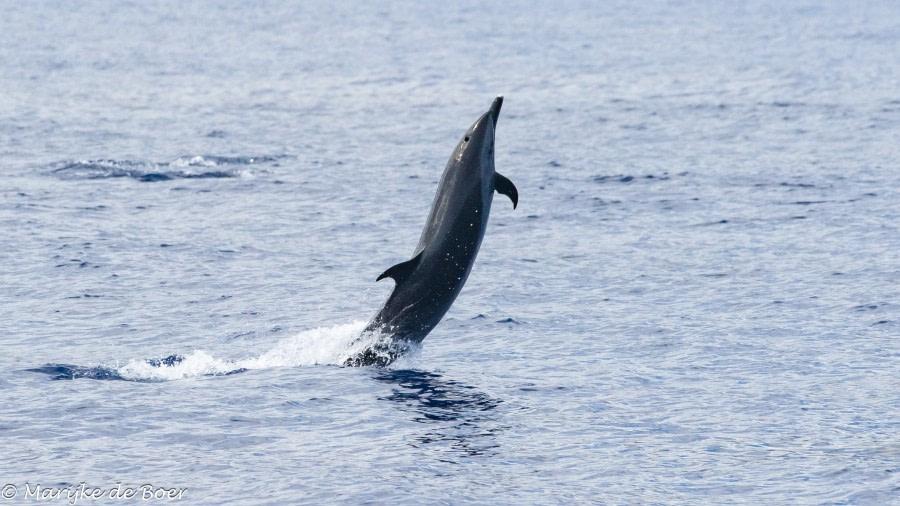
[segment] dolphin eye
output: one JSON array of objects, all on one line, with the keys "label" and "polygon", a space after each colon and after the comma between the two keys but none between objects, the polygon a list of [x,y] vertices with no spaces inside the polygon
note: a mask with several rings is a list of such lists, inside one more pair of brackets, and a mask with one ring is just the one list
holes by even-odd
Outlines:
[{"label": "dolphin eye", "polygon": [[469,136],[465,136],[464,141],[467,142],[469,141]]}]

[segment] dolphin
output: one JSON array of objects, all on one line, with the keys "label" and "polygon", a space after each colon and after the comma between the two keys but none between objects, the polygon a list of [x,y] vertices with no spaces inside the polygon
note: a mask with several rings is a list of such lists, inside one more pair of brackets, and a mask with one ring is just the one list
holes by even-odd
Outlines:
[{"label": "dolphin", "polygon": [[494,100],[489,109],[471,125],[453,151],[442,175],[426,224],[411,259],[388,268],[376,279],[392,278],[395,283],[394,289],[382,307],[366,327],[364,333],[380,333],[380,338],[376,344],[346,360],[345,366],[389,365],[412,344],[420,343],[439,322],[457,297],[469,275],[483,239],[495,191],[510,198],[515,210],[519,192],[510,180],[495,171],[494,160],[495,129],[503,101],[502,94]]}]

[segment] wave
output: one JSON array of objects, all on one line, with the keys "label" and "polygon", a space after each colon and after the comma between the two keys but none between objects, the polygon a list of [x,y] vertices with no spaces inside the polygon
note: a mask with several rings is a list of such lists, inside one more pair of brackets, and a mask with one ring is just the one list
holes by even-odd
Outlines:
[{"label": "wave", "polygon": [[608,183],[612,182],[625,183],[637,182],[642,180],[647,181],[664,181],[668,180],[673,176],[686,176],[688,172],[680,172],[671,176],[669,172],[665,171],[658,174],[633,175],[627,174],[601,175],[596,175],[592,177],[592,181],[599,183]]},{"label": "wave", "polygon": [[145,182],[167,181],[176,179],[231,178],[254,175],[267,172],[264,166],[277,166],[277,162],[287,156],[225,156],[206,155],[181,157],[169,162],[161,162],[103,159],[59,162],[51,166],[51,173],[57,177],[69,180],[89,179],[130,178]]},{"label": "wave", "polygon": [[366,322],[357,321],[351,323],[308,330],[280,341],[271,349],[259,355],[237,360],[218,358],[203,350],[194,350],[183,355],[178,354],[156,359],[132,360],[122,366],[82,366],[67,364],[48,364],[27,371],[47,374],[56,380],[86,379],[146,382],[162,382],[202,376],[223,376],[236,374],[250,370],[319,365],[343,366],[347,360],[370,348],[384,338],[378,333],[362,333]]}]

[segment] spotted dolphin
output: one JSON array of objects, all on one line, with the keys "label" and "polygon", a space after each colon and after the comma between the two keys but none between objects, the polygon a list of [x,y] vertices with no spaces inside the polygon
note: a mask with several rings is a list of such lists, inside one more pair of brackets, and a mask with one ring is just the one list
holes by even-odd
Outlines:
[{"label": "spotted dolphin", "polygon": [[456,146],[443,172],[426,224],[411,259],[397,264],[384,271],[377,279],[392,278],[395,283],[394,290],[363,332],[379,333],[381,338],[376,344],[344,361],[347,366],[389,365],[411,344],[421,342],[439,322],[451,306],[467,280],[484,236],[495,191],[510,198],[515,209],[519,193],[511,181],[495,171],[494,158],[495,130],[503,100],[499,95],[487,111],[474,122]]}]

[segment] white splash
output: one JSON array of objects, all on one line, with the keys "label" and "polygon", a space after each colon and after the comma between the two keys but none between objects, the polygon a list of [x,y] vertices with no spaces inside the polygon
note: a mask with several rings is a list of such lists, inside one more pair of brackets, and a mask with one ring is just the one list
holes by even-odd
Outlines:
[{"label": "white splash", "polygon": [[315,365],[342,365],[346,359],[362,351],[376,342],[382,337],[377,334],[360,334],[365,327],[366,321],[356,321],[351,323],[308,330],[276,343],[273,348],[257,356],[234,360],[225,360],[217,358],[202,350],[196,350],[183,355],[183,360],[171,365],[154,366],[143,360],[133,360],[127,364],[116,369],[123,379],[142,381],[168,381],[206,375],[222,375],[242,369],[262,369],[278,367],[291,367]]},{"label": "white splash", "polygon": [[191,157],[180,157],[170,163],[171,166],[180,168],[195,167],[214,167],[220,165],[214,160],[208,160],[202,156],[193,156]]}]

